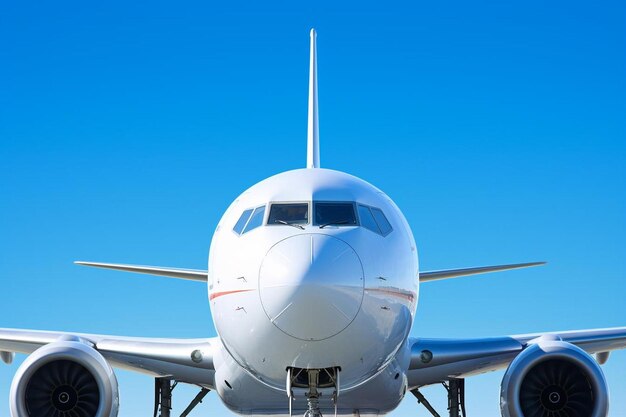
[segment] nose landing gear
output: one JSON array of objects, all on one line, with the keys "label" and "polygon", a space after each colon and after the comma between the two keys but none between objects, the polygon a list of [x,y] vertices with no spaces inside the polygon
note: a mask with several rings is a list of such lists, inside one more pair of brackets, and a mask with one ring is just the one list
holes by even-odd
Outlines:
[{"label": "nose landing gear", "polygon": [[329,388],[333,389],[331,398],[334,409],[334,415],[337,416],[338,397],[340,388],[339,381],[340,367],[316,369],[309,369],[293,368],[289,367],[287,371],[286,389],[289,402],[289,413],[290,417],[293,415],[294,388],[306,389],[303,395],[306,399],[307,403],[307,409],[304,414],[304,417],[323,417],[319,404],[322,391]]}]

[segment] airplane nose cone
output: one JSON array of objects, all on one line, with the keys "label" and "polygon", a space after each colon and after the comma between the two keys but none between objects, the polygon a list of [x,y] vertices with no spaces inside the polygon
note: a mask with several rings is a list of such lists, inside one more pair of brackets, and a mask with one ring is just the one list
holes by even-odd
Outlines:
[{"label": "airplane nose cone", "polygon": [[364,275],[361,262],[355,251],[344,241],[331,236],[320,234],[303,234],[284,239],[273,246],[268,252],[262,263],[259,274],[259,286],[262,305],[271,322],[285,333],[299,339],[312,341],[327,339],[341,332],[353,321],[359,311],[363,297],[364,287]]}]

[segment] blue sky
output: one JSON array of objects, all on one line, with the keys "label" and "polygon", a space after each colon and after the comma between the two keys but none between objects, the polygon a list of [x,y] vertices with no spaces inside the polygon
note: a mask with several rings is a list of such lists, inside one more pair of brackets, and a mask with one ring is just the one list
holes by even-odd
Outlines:
[{"label": "blue sky", "polygon": [[[208,2],[112,2],[4,2],[0,13],[0,326],[145,336],[184,337],[214,336],[205,289],[201,284],[87,269],[71,265],[76,259],[205,268],[211,235],[224,209],[243,190],[271,174],[305,166],[309,28],[318,29],[320,124],[322,166],[358,175],[383,189],[402,208],[416,236],[423,270],[538,260],[550,261],[547,267],[423,285],[413,334],[434,337],[466,337],[626,325],[626,121],[626,5],[622,2],[458,2],[293,2],[212,4]],[[151,415],[153,382],[146,377],[118,371],[122,400],[121,417]],[[468,410],[471,415],[497,416],[500,372],[468,380]],[[616,352],[604,369],[612,390],[612,417],[626,416],[626,352]],[[8,389],[20,360],[10,367],[0,366],[0,416],[8,415]],[[228,415],[213,394],[196,410],[197,415]],[[409,396],[391,416],[428,415]],[[179,391],[174,407],[180,412],[196,392],[186,388]],[[425,391],[445,413],[445,401],[438,387]]]}]

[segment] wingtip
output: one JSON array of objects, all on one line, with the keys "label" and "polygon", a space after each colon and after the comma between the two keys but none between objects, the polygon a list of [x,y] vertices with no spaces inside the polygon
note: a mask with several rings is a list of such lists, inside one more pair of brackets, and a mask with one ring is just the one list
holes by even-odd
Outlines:
[{"label": "wingtip", "polygon": [[542,266],[547,264],[547,261],[535,261],[531,262],[521,263],[516,264],[502,265],[500,266],[508,267],[506,266],[512,267],[509,269],[515,269],[533,267]]},{"label": "wingtip", "polygon": [[104,263],[87,261],[74,261],[73,264],[81,266],[95,267],[111,265],[113,264],[108,264]]}]

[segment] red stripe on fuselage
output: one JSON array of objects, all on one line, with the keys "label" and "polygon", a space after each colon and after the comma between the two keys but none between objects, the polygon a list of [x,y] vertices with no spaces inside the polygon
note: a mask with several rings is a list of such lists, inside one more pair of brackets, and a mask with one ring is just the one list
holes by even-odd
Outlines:
[{"label": "red stripe on fuselage", "polygon": [[410,302],[414,302],[416,298],[416,294],[409,292],[404,292],[397,290],[385,288],[367,288],[364,290],[371,292],[376,292],[384,294],[409,300]]},{"label": "red stripe on fuselage", "polygon": [[[364,290],[371,292],[376,292],[409,300],[412,303],[416,298],[414,293],[406,293],[395,290],[386,289],[378,288],[367,288]],[[245,292],[253,291],[253,289],[246,289],[242,290],[236,290],[217,292],[211,294],[209,298],[212,300],[219,297],[226,295],[238,293]]]},{"label": "red stripe on fuselage", "polygon": [[226,295],[237,293],[253,291],[252,289],[246,289],[242,290],[235,290],[229,291],[217,292],[210,294],[210,300],[212,300],[221,296]]}]

